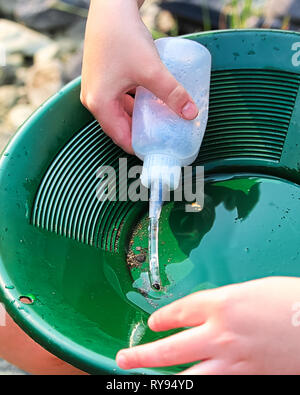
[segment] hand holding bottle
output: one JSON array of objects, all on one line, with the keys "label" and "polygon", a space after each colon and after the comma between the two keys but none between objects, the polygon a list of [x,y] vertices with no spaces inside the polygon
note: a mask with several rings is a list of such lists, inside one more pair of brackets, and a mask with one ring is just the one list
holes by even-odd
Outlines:
[{"label": "hand holding bottle", "polygon": [[133,153],[131,142],[131,127],[134,99],[128,94],[138,86],[142,86],[151,91],[171,108],[175,113],[188,120],[194,119],[198,113],[197,107],[189,94],[162,63],[149,32],[143,23],[139,14],[138,7],[143,2],[135,0],[92,0],[87,24],[82,75],[81,101],[90,110],[113,141],[128,152]]}]

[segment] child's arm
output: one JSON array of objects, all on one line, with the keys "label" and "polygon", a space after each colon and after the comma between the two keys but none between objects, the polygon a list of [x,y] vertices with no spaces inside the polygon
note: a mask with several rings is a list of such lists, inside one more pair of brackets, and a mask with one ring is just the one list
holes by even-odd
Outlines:
[{"label": "child's arm", "polygon": [[93,114],[100,123],[106,133],[119,145],[128,152],[132,153],[131,140],[131,117],[134,103],[134,99],[126,93],[133,90],[138,86],[143,86],[151,91],[162,100],[174,111],[186,119],[192,119],[197,116],[198,110],[192,99],[182,86],[173,77],[162,63],[149,32],[141,20],[138,8],[144,2],[140,0],[91,0],[89,15],[87,23],[82,74],[82,83],[81,98],[82,102]]},{"label": "child's arm", "polygon": [[134,368],[168,366],[192,362],[197,363],[182,374],[198,374],[202,375],[223,374],[248,374],[257,375],[300,374],[300,278],[268,278],[196,293],[177,301],[155,312],[150,318],[148,323],[150,328],[155,331],[163,331],[175,328],[192,328],[156,342],[121,351],[117,354],[117,362],[121,368],[126,369]]},{"label": "child's arm", "polygon": [[[13,364],[26,372],[37,375],[80,375],[85,373],[72,366],[53,355],[36,343],[19,327],[15,323],[7,313],[4,319],[2,317],[0,328],[0,358],[2,358]],[[6,325],[2,325],[4,320]]]}]

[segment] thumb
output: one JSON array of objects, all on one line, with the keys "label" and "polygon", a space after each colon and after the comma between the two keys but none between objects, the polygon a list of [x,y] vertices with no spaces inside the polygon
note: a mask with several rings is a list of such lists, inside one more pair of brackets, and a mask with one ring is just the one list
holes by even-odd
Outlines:
[{"label": "thumb", "polygon": [[184,119],[191,120],[197,117],[199,111],[195,103],[189,94],[185,89],[174,77],[163,63],[159,60],[159,67],[155,67],[155,72],[151,73],[151,75],[145,76],[141,82],[142,86],[150,91],[161,100],[172,110]]}]

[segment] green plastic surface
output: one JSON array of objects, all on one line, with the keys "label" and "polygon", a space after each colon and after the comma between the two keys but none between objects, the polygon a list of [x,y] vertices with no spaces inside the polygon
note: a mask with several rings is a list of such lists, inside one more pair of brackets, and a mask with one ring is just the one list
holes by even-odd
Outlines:
[{"label": "green plastic surface", "polygon": [[[128,157],[128,165],[140,163],[137,159],[126,155],[110,141],[90,114],[79,102],[80,80],[74,81],[43,105],[19,130],[1,156],[0,165],[0,296],[13,319],[34,339],[57,356],[90,373],[125,373],[116,367],[114,359],[118,349],[154,340],[166,335],[152,333],[147,326],[147,317],[155,309],[194,291],[273,275],[300,276],[299,238],[300,228],[300,152],[299,148],[300,118],[300,68],[295,61],[294,43],[300,42],[300,34],[289,32],[253,31],[228,31],[198,34],[188,37],[205,44],[212,53],[213,65],[209,123],[201,151],[195,164],[204,164],[206,171],[205,204],[203,211],[191,213],[184,212],[184,203],[170,202],[163,207],[160,235],[160,258],[164,290],[156,293],[150,289],[147,274],[147,259],[129,269],[126,260],[128,252],[135,259],[147,246],[147,204],[127,202],[100,202],[96,197],[96,189],[99,183],[96,173],[100,165],[118,166],[119,157]],[[129,373],[172,373],[180,371],[182,366],[158,369],[141,369]],[[29,297],[33,303],[25,304],[20,301],[23,295]]]}]

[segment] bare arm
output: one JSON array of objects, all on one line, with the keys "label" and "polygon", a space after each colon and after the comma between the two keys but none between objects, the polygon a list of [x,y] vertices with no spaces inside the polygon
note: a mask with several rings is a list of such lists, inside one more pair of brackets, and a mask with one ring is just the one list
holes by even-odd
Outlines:
[{"label": "bare arm", "polygon": [[93,114],[108,135],[127,152],[133,153],[131,145],[131,122],[134,100],[128,93],[138,86],[143,86],[151,91],[162,100],[175,112],[186,119],[193,119],[197,116],[198,110],[192,99],[186,91],[169,72],[160,59],[150,33],[142,22],[138,8],[145,1],[139,0],[92,0],[87,23],[82,74],[82,83],[81,98],[82,102]]},{"label": "bare arm", "polygon": [[28,373],[36,375],[76,375],[87,374],[59,359],[47,351],[38,344],[33,341],[12,319],[8,314],[6,314],[5,321],[5,326],[0,326],[0,357],[6,360]]}]

